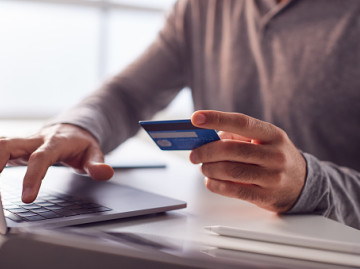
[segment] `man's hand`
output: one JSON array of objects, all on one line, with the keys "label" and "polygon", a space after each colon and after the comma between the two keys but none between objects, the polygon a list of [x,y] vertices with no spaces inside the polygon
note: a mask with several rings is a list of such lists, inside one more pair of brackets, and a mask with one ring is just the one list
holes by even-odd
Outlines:
[{"label": "man's hand", "polygon": [[192,123],[197,127],[219,130],[220,141],[210,143],[193,150],[190,155],[191,162],[195,164],[202,163],[202,172],[206,177],[206,185],[208,189],[215,193],[248,201],[266,209],[280,213],[289,210],[296,201],[304,185],[306,174],[306,163],[302,155],[293,144],[283,130],[273,125],[239,113],[229,113],[214,111],[196,111],[192,117]]},{"label": "man's hand", "polygon": [[24,178],[22,198],[23,202],[28,203],[33,202],[37,197],[42,181],[49,167],[56,163],[60,163],[64,165],[72,167],[79,173],[86,173],[96,180],[106,180],[111,178],[114,172],[112,168],[104,163],[104,156],[97,141],[88,131],[70,124],[59,124],[42,129],[36,134],[27,138],[0,138],[0,172],[4,169],[7,164],[12,165],[27,165],[28,167]]}]

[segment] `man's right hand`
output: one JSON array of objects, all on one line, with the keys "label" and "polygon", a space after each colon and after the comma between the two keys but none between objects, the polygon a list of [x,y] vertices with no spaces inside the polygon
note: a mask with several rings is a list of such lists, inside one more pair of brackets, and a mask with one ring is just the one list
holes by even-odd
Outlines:
[{"label": "man's right hand", "polygon": [[55,163],[59,163],[73,168],[79,173],[85,173],[97,180],[108,180],[113,176],[114,172],[111,166],[104,163],[104,155],[101,150],[98,141],[87,131],[74,125],[68,124],[57,124],[40,130],[37,134],[31,136],[26,138],[0,138],[0,174],[7,164],[12,166],[21,165],[27,165],[28,167],[24,178],[22,198],[23,202],[30,203],[36,199],[43,179],[49,167]]}]

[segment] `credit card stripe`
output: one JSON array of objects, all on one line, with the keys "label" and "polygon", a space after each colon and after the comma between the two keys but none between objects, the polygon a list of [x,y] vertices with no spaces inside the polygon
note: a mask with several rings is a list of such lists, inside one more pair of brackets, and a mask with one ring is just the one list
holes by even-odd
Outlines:
[{"label": "credit card stripe", "polygon": [[150,131],[167,131],[186,130],[190,130],[203,129],[193,126],[191,123],[191,121],[186,122],[180,121],[182,122],[166,123],[167,124],[159,123],[152,123],[140,122],[140,123],[145,130],[149,132]]},{"label": "credit card stripe", "polygon": [[195,133],[197,132],[190,131],[182,132],[175,131],[171,132],[165,132],[161,131],[159,132],[149,132],[150,136],[155,139],[158,138],[195,138],[199,136]]}]

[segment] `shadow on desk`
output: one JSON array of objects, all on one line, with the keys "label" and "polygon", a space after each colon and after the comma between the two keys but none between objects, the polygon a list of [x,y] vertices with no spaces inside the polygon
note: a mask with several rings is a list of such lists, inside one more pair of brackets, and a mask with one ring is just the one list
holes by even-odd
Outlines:
[{"label": "shadow on desk", "polygon": [[76,268],[96,269],[103,268],[109,269],[116,268],[165,268],[169,269],[188,268],[197,268],[192,266],[176,265],[157,261],[153,261],[94,251],[85,250],[77,248],[68,247],[36,241],[26,238],[13,237],[5,242],[0,251],[0,268],[3,269],[26,268],[47,269],[51,268],[54,269],[65,268],[69,269]]},{"label": "shadow on desk", "polygon": [[176,241],[151,235],[126,233],[93,231],[66,228],[55,230],[32,230],[21,234],[9,235],[0,249],[0,269],[7,269],[19,268],[54,269],[64,268],[68,269],[83,268],[89,269],[138,268],[160,269],[165,268],[173,269],[182,268],[236,269],[243,268],[249,269],[272,268],[290,269],[295,268],[318,269],[353,268],[345,266],[307,261],[267,255],[261,255],[244,251],[234,251],[229,249],[210,247],[185,241]]}]

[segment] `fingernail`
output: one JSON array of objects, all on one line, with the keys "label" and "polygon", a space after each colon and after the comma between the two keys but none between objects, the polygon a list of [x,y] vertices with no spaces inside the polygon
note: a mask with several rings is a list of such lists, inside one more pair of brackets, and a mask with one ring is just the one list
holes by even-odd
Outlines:
[{"label": "fingernail", "polygon": [[194,123],[200,125],[205,124],[206,122],[206,116],[203,114],[199,113],[198,115],[197,113],[193,119]]}]

